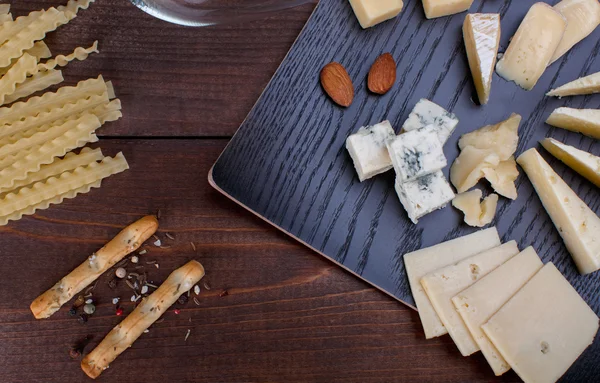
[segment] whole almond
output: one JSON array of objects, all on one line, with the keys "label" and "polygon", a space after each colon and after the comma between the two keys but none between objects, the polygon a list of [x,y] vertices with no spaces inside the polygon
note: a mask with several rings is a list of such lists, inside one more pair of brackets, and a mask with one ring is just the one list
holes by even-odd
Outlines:
[{"label": "whole almond", "polygon": [[320,81],[324,90],[335,103],[341,106],[346,107],[350,106],[353,100],[354,94],[354,88],[351,80],[347,72],[343,66],[336,62],[331,62],[322,69],[320,75]]},{"label": "whole almond", "polygon": [[376,59],[369,72],[368,77],[368,87],[371,92],[382,95],[388,92],[393,86],[396,80],[396,62],[390,53],[384,53]]}]

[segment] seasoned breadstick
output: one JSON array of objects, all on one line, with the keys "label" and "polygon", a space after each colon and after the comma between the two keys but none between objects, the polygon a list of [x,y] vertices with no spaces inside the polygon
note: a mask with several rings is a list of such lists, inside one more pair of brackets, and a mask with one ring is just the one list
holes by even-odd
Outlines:
[{"label": "seasoned breadstick", "polygon": [[91,378],[96,379],[109,365],[119,355],[133,344],[137,338],[161,316],[183,293],[191,289],[205,274],[203,266],[198,262],[193,260],[170,274],[166,281],[153,293],[147,298],[130,314],[108,334],[96,348],[82,360],[81,365],[84,372]]},{"label": "seasoned breadstick", "polygon": [[95,280],[102,274],[126,256],[137,249],[158,230],[158,222],[155,216],[146,216],[127,227],[101,249],[87,258],[87,260],[62,279],[51,288],[33,301],[30,308],[36,319],[48,318],[65,303]]}]

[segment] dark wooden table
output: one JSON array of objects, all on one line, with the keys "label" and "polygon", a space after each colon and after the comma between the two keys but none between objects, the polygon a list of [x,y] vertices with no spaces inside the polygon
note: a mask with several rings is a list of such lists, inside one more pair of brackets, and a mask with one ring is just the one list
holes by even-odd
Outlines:
[{"label": "dark wooden table", "polygon": [[[122,149],[131,164],[131,170],[105,181],[102,188],[0,229],[0,382],[83,382],[88,380],[69,354],[70,346],[90,334],[94,337],[84,351],[88,353],[121,318],[116,316],[112,297],[122,297],[125,313],[132,311],[131,292],[122,282],[115,291],[109,288],[104,275],[93,292],[98,311],[84,325],[68,315],[68,305],[48,320],[35,321],[29,310],[30,302],[131,222],[145,214],[161,211],[160,248],[150,243],[140,261],[152,280],[159,283],[175,268],[194,258],[205,264],[210,291],[203,286],[198,305],[189,301],[178,316],[171,310],[127,351],[97,381],[106,382],[432,382],[517,381],[514,372],[496,379],[481,355],[463,359],[448,336],[426,342],[416,313],[316,255],[212,190],[207,181],[208,171],[262,91],[312,11],[312,6],[301,7],[264,21],[233,26],[192,29],[168,24],[144,14],[124,0],[99,0],[89,10],[47,39],[55,54],[99,40],[101,52],[84,63],[74,63],[64,71],[68,84],[101,74],[112,81],[123,104],[124,118],[102,128],[99,146],[111,155]],[[17,1],[12,5],[17,14],[54,5],[55,1]],[[160,269],[146,262],[156,261]]]}]

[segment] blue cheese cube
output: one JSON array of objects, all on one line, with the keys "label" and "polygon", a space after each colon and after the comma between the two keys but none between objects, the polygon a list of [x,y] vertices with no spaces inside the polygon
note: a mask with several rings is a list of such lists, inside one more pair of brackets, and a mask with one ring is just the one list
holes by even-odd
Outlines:
[{"label": "blue cheese cube", "polygon": [[432,125],[436,130],[439,140],[444,145],[455,129],[459,121],[454,114],[447,111],[440,106],[426,99],[421,99],[416,105],[405,122],[402,128],[406,132],[420,129]]},{"label": "blue cheese cube", "polygon": [[397,136],[394,139],[387,142],[387,146],[395,172],[400,182],[407,182],[437,171],[443,168],[447,165],[447,161],[444,155],[442,145],[439,140],[436,129],[432,125],[424,128],[407,132]]},{"label": "blue cheese cube", "polygon": [[358,132],[348,137],[346,141],[346,147],[353,161],[356,171],[361,182],[374,176],[385,172],[392,168],[392,163],[386,145],[387,141],[395,137],[395,133],[389,121],[384,121],[373,126],[361,127]]},{"label": "blue cheese cube", "polygon": [[420,218],[434,211],[445,207],[448,203],[454,199],[455,195],[442,171],[441,170],[411,181],[403,183],[396,179],[395,188],[399,198],[407,213],[412,222],[416,224]]}]

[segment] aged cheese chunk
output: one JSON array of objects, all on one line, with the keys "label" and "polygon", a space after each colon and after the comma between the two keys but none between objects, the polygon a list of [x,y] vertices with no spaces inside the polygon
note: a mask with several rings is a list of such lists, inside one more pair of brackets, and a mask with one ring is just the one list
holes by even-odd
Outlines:
[{"label": "aged cheese chunk", "polygon": [[561,57],[576,44],[592,33],[600,23],[600,5],[598,0],[562,0],[554,6],[554,9],[561,13],[567,19],[567,25],[564,35],[550,61],[552,63]]},{"label": "aged cheese chunk", "polygon": [[437,270],[424,276],[421,280],[421,284],[440,319],[463,356],[467,356],[479,351],[479,347],[471,335],[452,303],[452,298],[459,293],[517,254],[519,250],[515,240],[483,252],[463,260],[457,263]]},{"label": "aged cheese chunk", "polygon": [[447,165],[447,161],[444,155],[443,148],[438,138],[436,130],[432,125],[427,127],[415,130],[404,133],[387,142],[388,151],[399,182],[404,183],[435,172],[443,168]]},{"label": "aged cheese chunk", "polygon": [[538,2],[531,7],[512,39],[507,50],[496,66],[497,73],[506,80],[513,81],[526,90],[531,90],[535,85],[544,72],[550,61],[564,34],[566,27],[566,19],[557,11],[547,4]]},{"label": "aged cheese chunk", "polygon": [[473,2],[473,0],[423,0],[423,4],[426,17],[429,19],[450,15],[466,11],[469,9]]},{"label": "aged cheese chunk", "polygon": [[445,207],[455,196],[453,191],[441,170],[402,184],[396,180],[395,187],[397,194],[409,217],[413,223],[418,224],[418,219],[434,211]]},{"label": "aged cheese chunk", "polygon": [[543,265],[538,255],[532,247],[528,247],[523,251],[507,261],[472,285],[451,299],[455,308],[461,317],[473,338],[496,375],[499,376],[508,371],[510,367],[481,329],[481,325],[487,322],[491,316],[495,313],[536,273],[541,269]]},{"label": "aged cheese chunk", "polygon": [[477,184],[478,181],[484,176],[483,169],[490,168],[494,168],[499,165],[500,159],[498,155],[487,149],[478,149],[472,146],[466,146],[452,165],[450,172],[450,180],[460,194],[467,191]]},{"label": "aged cheese chunk", "polygon": [[516,151],[519,140],[518,131],[519,126],[522,119],[520,115],[513,113],[508,119],[494,125],[489,125],[461,136],[459,143],[459,147],[462,151],[466,146],[472,146],[478,149],[488,149],[499,155],[500,161],[507,161]]},{"label": "aged cheese chunk", "polygon": [[574,260],[581,274],[587,274],[600,269],[600,219],[577,195],[549,165],[533,147],[521,155],[517,160],[528,176],[541,200]]},{"label": "aged cheese chunk", "polygon": [[600,110],[592,109],[576,109],[565,107],[560,107],[555,110],[546,121],[550,125],[572,131],[581,133],[588,136],[600,139]]},{"label": "aged cheese chunk", "polygon": [[379,0],[375,1],[369,0],[349,0],[350,4],[362,28],[366,29],[382,22],[396,17],[403,9],[403,0]]},{"label": "aged cheese chunk", "polygon": [[439,140],[443,146],[454,131],[459,121],[457,117],[440,106],[426,99],[421,99],[416,105],[403,125],[403,131],[411,131],[416,130],[430,126],[434,127],[438,135]]},{"label": "aged cheese chunk", "polygon": [[418,250],[404,255],[404,262],[410,286],[427,339],[443,335],[447,332],[432,306],[420,283],[421,278],[431,272],[500,245],[500,239],[496,228],[492,227],[430,247]]},{"label": "aged cheese chunk", "polygon": [[508,363],[525,382],[549,383],[557,381],[593,341],[598,330],[598,317],[552,263],[548,263],[536,274],[495,314],[481,328]]},{"label": "aged cheese chunk", "polygon": [[600,72],[599,72],[577,79],[551,91],[546,94],[548,96],[554,96],[559,97],[577,95],[584,95],[596,93],[600,93]]},{"label": "aged cheese chunk", "polygon": [[517,196],[518,196],[515,181],[519,174],[514,157],[510,157],[508,160],[500,162],[495,168],[483,168],[482,170],[484,177],[488,180],[495,191],[499,194],[509,199],[516,200]]},{"label": "aged cheese chunk", "polygon": [[600,157],[566,144],[551,138],[547,138],[541,142],[544,148],[561,161],[581,175],[589,180],[597,186],[600,187]]},{"label": "aged cheese chunk", "polygon": [[374,176],[382,173],[392,168],[392,163],[386,146],[386,142],[395,137],[395,133],[389,121],[384,121],[373,126],[361,127],[358,132],[349,136],[346,141],[346,147],[352,159],[359,178],[361,182]]},{"label": "aged cheese chunk", "polygon": [[452,201],[452,205],[463,212],[465,216],[464,220],[468,225],[476,227],[482,227],[491,223],[495,215],[498,201],[498,195],[492,193],[481,202],[482,192],[480,189],[476,189],[459,194]]},{"label": "aged cheese chunk", "polygon": [[468,60],[480,104],[484,105],[488,102],[491,89],[493,72],[495,67],[501,33],[500,18],[500,14],[485,14],[477,13],[467,15],[463,25],[463,35],[465,43]]}]

